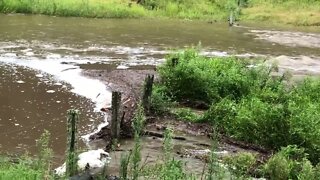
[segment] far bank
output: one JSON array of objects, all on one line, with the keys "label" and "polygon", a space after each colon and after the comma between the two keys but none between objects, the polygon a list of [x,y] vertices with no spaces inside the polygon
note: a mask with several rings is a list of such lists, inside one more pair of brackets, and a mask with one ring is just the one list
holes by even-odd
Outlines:
[{"label": "far bank", "polygon": [[216,0],[212,1],[208,0],[204,0],[194,1],[188,0],[181,2],[170,0],[161,0],[157,1],[149,0],[140,1],[124,0],[110,0],[106,1],[98,0],[54,0],[50,1],[44,0],[39,1],[29,0],[4,0],[0,2],[0,12],[5,13],[15,13],[40,14],[56,16],[65,16],[95,18],[152,18],[202,20],[210,22],[227,22],[230,17],[239,21],[248,22],[256,22],[272,24],[281,24],[295,26],[320,26],[320,2],[313,0],[291,0],[287,1],[265,0]]}]

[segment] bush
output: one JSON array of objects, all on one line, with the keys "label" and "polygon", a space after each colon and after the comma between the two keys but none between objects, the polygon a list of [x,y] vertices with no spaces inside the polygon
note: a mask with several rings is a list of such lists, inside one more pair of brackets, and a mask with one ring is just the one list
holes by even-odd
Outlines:
[{"label": "bush", "polygon": [[169,112],[174,103],[173,103],[171,99],[165,92],[165,86],[155,85],[154,84],[153,89],[150,102],[151,105],[150,110],[151,112],[158,115],[162,115]]},{"label": "bush", "polygon": [[228,166],[229,171],[239,177],[240,176],[248,176],[250,172],[254,167],[254,166],[256,163],[256,156],[251,153],[246,152],[242,152],[232,156],[227,156],[224,160],[223,162]]},{"label": "bush", "polygon": [[[171,95],[176,100],[180,102],[185,101],[192,101],[190,102],[201,101],[210,104],[219,102],[223,98],[228,97],[234,100],[238,100],[247,95],[252,91],[261,86],[264,86],[264,81],[268,78],[267,74],[259,74],[257,70],[253,68],[251,69],[247,68],[248,63],[235,58],[236,57],[220,58],[207,58],[200,55],[196,50],[192,49],[179,53],[168,56],[165,64],[159,68],[159,72],[162,84],[166,87],[167,93]],[[189,86],[191,82],[193,86]]]},{"label": "bush", "polygon": [[281,151],[280,151],[271,157],[265,165],[264,168],[266,175],[273,179],[281,180],[282,179],[301,179],[305,180],[310,179],[314,179],[316,174],[315,173],[316,171],[309,160],[307,160],[307,154],[303,151],[305,150],[300,148],[300,150],[297,146],[293,145],[291,145],[281,149]]}]

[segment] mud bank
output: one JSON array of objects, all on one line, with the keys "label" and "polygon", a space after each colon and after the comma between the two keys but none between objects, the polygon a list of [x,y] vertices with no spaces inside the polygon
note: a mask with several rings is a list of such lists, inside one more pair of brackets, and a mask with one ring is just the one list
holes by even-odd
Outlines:
[{"label": "mud bank", "polygon": [[[120,123],[121,128],[120,137],[125,138],[132,137],[133,134],[131,126],[131,121],[134,115],[135,110],[142,93],[141,89],[145,78],[148,74],[152,75],[156,75],[154,68],[148,67],[151,69],[137,70],[130,69],[122,70],[117,69],[111,70],[84,70],[82,75],[88,76],[95,79],[99,79],[100,81],[105,83],[105,84],[109,89],[109,91],[117,91],[122,93],[121,100],[123,110],[124,114],[124,121]],[[106,143],[108,147],[111,141],[110,136],[110,126],[105,126],[100,129],[100,131],[93,134],[92,133],[88,140],[94,141],[92,140],[103,139]],[[106,104],[105,107],[101,108],[101,111],[105,112],[110,115],[110,104]]]}]

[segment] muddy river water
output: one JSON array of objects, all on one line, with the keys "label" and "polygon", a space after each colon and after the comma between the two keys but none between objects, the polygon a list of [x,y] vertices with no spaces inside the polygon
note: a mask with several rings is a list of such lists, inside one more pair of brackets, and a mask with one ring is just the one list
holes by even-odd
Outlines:
[{"label": "muddy river water", "polygon": [[100,123],[104,121],[104,116],[97,109],[110,102],[110,93],[105,85],[101,82],[81,75],[81,69],[99,69],[114,68],[123,69],[139,67],[143,65],[157,65],[163,63],[165,54],[175,49],[202,43],[203,54],[211,56],[225,56],[229,55],[248,56],[261,56],[278,61],[280,67],[293,70],[298,74],[320,74],[320,30],[316,28],[307,33],[295,32],[297,30],[263,28],[254,26],[229,27],[225,24],[201,22],[157,20],[126,20],[104,19],[69,18],[26,15],[0,15],[0,152],[35,151],[35,141],[46,128],[52,135],[52,147],[57,157],[65,153],[66,125],[66,111],[71,108],[77,108],[81,111],[80,135],[85,135],[94,131]]}]

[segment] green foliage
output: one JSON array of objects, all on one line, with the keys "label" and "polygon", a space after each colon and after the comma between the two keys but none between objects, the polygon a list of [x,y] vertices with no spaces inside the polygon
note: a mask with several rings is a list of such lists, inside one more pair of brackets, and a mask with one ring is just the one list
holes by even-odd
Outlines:
[{"label": "green foliage", "polygon": [[40,170],[36,169],[33,165],[27,164],[28,161],[22,159],[17,163],[13,163],[11,162],[7,159],[1,159],[0,164],[0,179],[8,180],[10,179],[29,180],[42,179],[43,177],[43,172]]},{"label": "green foliage", "polygon": [[215,152],[217,151],[218,147],[218,140],[216,128],[214,126],[213,130],[212,145],[212,146],[208,163],[208,167],[207,171],[205,175],[205,179],[208,180],[225,179],[227,174],[226,171],[222,166],[223,165],[219,163],[217,155]]},{"label": "green foliage", "polygon": [[141,103],[139,103],[133,120],[134,138],[135,143],[132,152],[132,178],[133,180],[137,180],[139,176],[140,170],[141,152],[141,143],[140,136],[142,132],[145,121],[144,109]]},{"label": "green foliage", "polygon": [[79,121],[79,112],[78,110],[70,109],[69,111],[68,109],[67,128],[68,137],[67,140],[67,150],[66,169],[66,176],[69,177],[76,175],[78,172],[78,167],[77,163],[78,159],[77,144],[77,124]]},{"label": "green foliage", "polygon": [[[269,149],[273,149],[278,150],[282,147],[294,144],[304,148],[313,164],[318,164],[320,156],[320,90],[320,80],[316,79],[307,79],[291,87],[287,82],[290,81],[290,74],[285,73],[281,76],[271,76],[270,74],[278,69],[275,65],[269,66],[258,64],[250,68],[247,62],[243,60],[229,57],[223,58],[207,58],[202,56],[195,50],[186,50],[186,51],[170,55],[167,59],[166,63],[160,68],[161,85],[165,86],[164,90],[167,95],[180,102],[204,102],[211,105],[200,121],[209,122],[215,125],[219,131],[239,140],[263,146]],[[186,111],[175,113],[179,116],[194,118]]]},{"label": "green foliage", "polygon": [[130,161],[130,155],[132,154],[121,154],[120,165],[120,170],[119,175],[120,179],[125,180],[129,179],[127,178],[128,176],[128,168]]},{"label": "green foliage", "polygon": [[235,19],[260,22],[264,21],[297,25],[312,26],[319,24],[319,19],[320,1],[316,0],[200,0],[196,1],[192,0],[137,0],[133,1],[129,0],[110,0],[106,1],[96,0],[0,0],[0,12],[5,13],[23,13],[42,14],[60,16],[75,16],[97,18],[133,18],[156,17],[164,17],[186,19],[190,19],[217,20],[226,21],[231,13]]},{"label": "green foliage", "polygon": [[150,102],[151,105],[150,110],[153,113],[157,115],[163,115],[169,112],[174,103],[172,101],[170,97],[166,95],[165,91],[166,91],[164,86],[161,86],[157,84],[156,83],[153,87],[153,89]]},{"label": "green foliage", "polygon": [[[227,96],[233,99],[237,100],[249,93],[252,86],[252,82],[247,75],[250,71],[245,69],[246,64],[237,60],[235,57],[221,58],[208,58],[199,55],[199,53],[195,50],[191,49],[186,51],[169,56],[165,64],[159,68],[159,72],[163,84],[166,88],[168,94],[178,101],[201,101],[207,103],[214,103]],[[192,86],[190,86],[190,82],[192,82]]]},{"label": "green foliage", "polygon": [[256,158],[254,154],[246,152],[242,152],[235,155],[227,156],[223,161],[228,167],[229,171],[236,175],[237,176],[241,177],[242,176],[248,176],[251,170],[253,169],[256,162]]},{"label": "green foliage", "polygon": [[53,154],[52,150],[49,146],[50,132],[46,130],[45,131],[37,142],[38,150],[39,148],[39,153],[37,163],[37,168],[43,172],[43,179],[48,179],[46,178],[50,177],[51,166],[51,162],[52,154]]},{"label": "green foliage", "polygon": [[49,180],[54,178],[51,171],[51,165],[52,151],[49,147],[49,143],[50,133],[46,130],[41,136],[39,140],[37,140],[37,145],[39,149],[39,153],[36,158],[32,158],[27,154],[18,158],[0,157],[0,179],[7,180],[15,179],[20,180],[36,180],[40,179]]},{"label": "green foliage", "polygon": [[189,108],[178,108],[174,110],[173,111],[173,115],[174,113],[177,119],[188,121],[191,122],[197,122],[201,119],[201,115],[198,114],[193,111]]},{"label": "green foliage", "polygon": [[196,1],[190,0],[138,0],[134,1],[128,0],[110,0],[106,1],[96,0],[0,0],[0,12],[5,13],[23,13],[40,14],[60,16],[72,16],[98,18],[133,18],[156,17],[164,17],[186,19],[192,19],[215,20],[226,21],[230,14],[233,14],[234,18],[249,21],[254,21],[258,22],[265,21],[279,23],[291,24],[301,26],[314,26],[319,24],[319,19],[320,1],[316,0],[200,0]]},{"label": "green foliage", "polygon": [[285,180],[289,178],[291,167],[290,169],[289,163],[287,158],[280,154],[277,154],[275,155],[269,159],[265,166],[265,168],[264,170],[267,175],[269,175],[270,179],[279,180]]},{"label": "green foliage", "polygon": [[278,180],[293,179],[301,179],[305,180],[310,179],[314,179],[316,176],[316,169],[314,168],[309,160],[307,160],[307,155],[308,154],[304,153],[304,149],[300,149],[296,146],[288,146],[284,148],[283,148],[277,153],[270,158],[264,166],[264,171],[266,175],[272,179]]},{"label": "green foliage", "polygon": [[173,130],[169,128],[168,127],[165,131],[164,136],[164,147],[163,145],[164,151],[164,164],[160,170],[159,179],[165,179],[163,180],[170,179],[183,179],[188,176],[187,175],[184,171],[183,161],[176,160],[171,156],[173,148],[172,139]]}]

